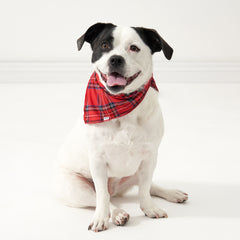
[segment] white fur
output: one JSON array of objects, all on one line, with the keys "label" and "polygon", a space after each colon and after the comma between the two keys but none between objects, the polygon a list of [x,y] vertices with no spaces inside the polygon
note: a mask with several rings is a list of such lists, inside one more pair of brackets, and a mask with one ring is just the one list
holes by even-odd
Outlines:
[{"label": "white fur", "polygon": [[[138,107],[128,114],[122,117],[105,122],[96,124],[84,124],[81,116],[79,121],[69,135],[59,154],[56,181],[56,192],[58,196],[65,204],[76,207],[96,206],[94,217],[90,227],[93,231],[100,231],[108,228],[109,217],[111,208],[113,222],[117,225],[122,225],[128,220],[129,216],[126,212],[117,208],[110,203],[110,195],[112,196],[123,192],[128,188],[135,184],[139,185],[139,189],[140,207],[145,214],[150,217],[167,217],[167,214],[156,206],[153,202],[150,193],[174,202],[183,201],[187,199],[186,195],[179,191],[173,191],[165,190],[154,185],[151,188],[153,171],[156,165],[158,149],[163,133],[163,120],[161,110],[159,105],[158,92],[152,88],[150,88],[144,99]],[[114,33],[114,49],[108,53],[103,55],[94,65],[96,69],[106,73],[108,72],[107,60],[114,54],[122,55],[126,61],[126,73],[128,77],[140,70],[142,74],[122,91],[127,93],[136,90],[149,80],[152,74],[152,58],[150,50],[144,43],[135,31],[130,28],[117,27]],[[136,45],[142,50],[138,53],[128,51],[129,47],[132,43]],[[94,181],[94,188],[91,181]]]}]

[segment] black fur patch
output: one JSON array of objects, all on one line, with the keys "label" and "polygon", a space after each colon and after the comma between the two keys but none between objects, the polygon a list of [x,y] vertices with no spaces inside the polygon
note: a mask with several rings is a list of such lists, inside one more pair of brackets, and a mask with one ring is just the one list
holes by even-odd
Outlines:
[{"label": "black fur patch", "polygon": [[144,42],[151,50],[152,54],[156,52],[158,52],[162,50],[166,58],[169,60],[171,59],[173,52],[173,50],[163,38],[158,34],[156,30],[152,29],[143,28],[139,27],[133,27],[133,28],[139,35]]},{"label": "black fur patch", "polygon": [[[85,32],[87,33],[84,34],[77,40],[78,50],[82,50],[81,49],[85,41],[91,44],[91,47],[93,51],[92,58],[92,62],[94,62],[101,58],[104,52],[108,52],[112,50],[113,46],[113,37],[112,33],[116,26],[110,23],[97,23],[93,25]],[[102,43],[108,43],[109,47],[110,48],[104,49],[102,47]]]},{"label": "black fur patch", "polygon": [[[93,51],[92,56],[92,62],[94,62],[101,58],[102,55],[106,52],[108,52],[112,50],[113,48],[113,31],[115,28],[115,26],[106,26],[99,34],[92,43],[91,46]],[[102,43],[107,43],[109,44],[109,48],[107,49],[102,49],[101,47]]]}]

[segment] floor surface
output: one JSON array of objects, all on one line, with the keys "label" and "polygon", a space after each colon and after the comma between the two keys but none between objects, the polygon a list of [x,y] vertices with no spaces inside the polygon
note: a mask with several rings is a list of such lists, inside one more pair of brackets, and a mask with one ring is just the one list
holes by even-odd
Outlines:
[{"label": "floor surface", "polygon": [[169,214],[169,219],[150,219],[144,216],[139,207],[136,188],[132,189],[124,198],[117,198],[112,200],[131,215],[129,223],[123,227],[116,227],[111,223],[108,231],[97,233],[86,230],[93,216],[93,209],[76,209],[63,206],[54,199],[51,189],[53,167],[58,148],[81,113],[85,86],[81,84],[72,83],[46,84],[0,84],[0,198],[0,238],[5,240],[68,239],[133,239],[194,239],[240,239],[240,136],[240,84],[165,84],[159,84],[161,105],[165,121],[165,135],[159,150],[159,160],[154,176],[154,180],[163,186],[181,189],[189,193],[189,201],[184,204],[174,204],[155,197],[155,201]]}]

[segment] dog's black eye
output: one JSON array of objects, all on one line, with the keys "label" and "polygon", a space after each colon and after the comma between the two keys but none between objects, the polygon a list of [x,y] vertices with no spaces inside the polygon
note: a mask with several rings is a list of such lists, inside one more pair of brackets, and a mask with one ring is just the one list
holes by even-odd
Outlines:
[{"label": "dog's black eye", "polygon": [[109,49],[110,48],[110,44],[108,42],[104,42],[101,44],[101,48],[104,49]]},{"label": "dog's black eye", "polygon": [[133,45],[131,45],[130,48],[131,51],[135,52],[139,52],[140,50],[137,46]]}]

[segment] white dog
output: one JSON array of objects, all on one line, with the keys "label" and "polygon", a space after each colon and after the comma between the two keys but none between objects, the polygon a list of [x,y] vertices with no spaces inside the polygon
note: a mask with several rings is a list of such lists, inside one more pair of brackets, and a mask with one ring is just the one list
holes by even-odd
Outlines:
[{"label": "white dog", "polygon": [[158,149],[163,133],[163,121],[158,98],[158,91],[152,76],[152,54],[162,50],[167,59],[171,59],[173,50],[155,30],[143,28],[123,27],[118,27],[112,24],[98,23],[89,28],[83,36],[78,39],[78,50],[80,50],[85,41],[90,43],[93,51],[92,60],[96,72],[92,76],[87,87],[84,110],[84,120],[79,121],[68,137],[60,152],[57,171],[56,184],[56,192],[59,198],[67,205],[74,207],[96,207],[94,218],[88,228],[98,232],[108,228],[110,215],[114,224],[123,225],[129,220],[129,214],[111,204],[110,197],[123,193],[133,185],[139,185],[139,191],[140,207],[147,217],[156,218],[168,217],[166,213],[153,203],[151,195],[157,196],[172,202],[183,202],[188,199],[188,195],[182,191],[164,189],[152,184],[152,178],[157,159]]}]

